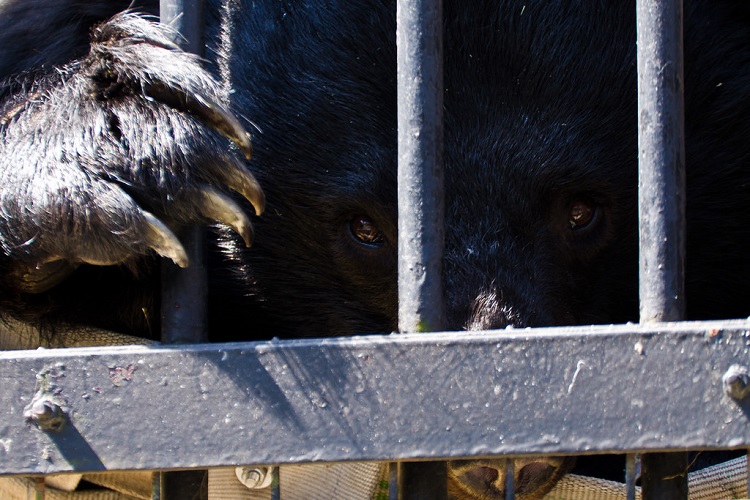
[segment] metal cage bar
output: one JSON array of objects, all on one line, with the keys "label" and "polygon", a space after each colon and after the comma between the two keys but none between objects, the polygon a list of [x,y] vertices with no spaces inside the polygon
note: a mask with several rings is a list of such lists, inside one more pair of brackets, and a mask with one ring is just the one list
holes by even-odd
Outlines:
[{"label": "metal cage bar", "polygon": [[398,87],[398,153],[399,309],[399,328],[403,332],[438,331],[444,330],[444,304],[442,280],[442,259],[444,239],[443,122],[443,101],[442,78],[443,55],[442,44],[442,0],[400,0],[397,7]]},{"label": "metal cage bar", "polygon": [[[397,4],[398,165],[399,328],[403,332],[441,331],[445,329],[442,277],[442,260],[444,236],[443,161],[443,93],[442,0],[400,0]],[[440,500],[447,497],[447,467],[445,462],[403,462],[398,465],[399,498],[408,499]]]},{"label": "metal cage bar", "polygon": [[640,321],[676,321],[684,319],[685,308],[684,293],[685,239],[685,168],[682,35],[682,0],[639,0],[637,13],[638,25],[638,43],[639,211],[641,245],[640,254]]},{"label": "metal cage bar", "polygon": [[[685,167],[682,26],[683,15],[682,0],[637,0],[638,105],[639,161],[640,299],[640,322],[675,321],[684,319],[685,308],[684,291],[685,233]],[[641,456],[643,499],[672,499],[687,498],[687,479],[688,457],[686,452],[646,454]]]},{"label": "metal cage bar", "polygon": [[[166,259],[162,261],[161,317],[161,341],[165,344],[178,344],[204,342],[208,341],[207,322],[207,269],[205,263],[206,232],[199,226],[184,228],[180,235],[190,263],[184,270]],[[203,0],[160,0],[160,21],[173,27],[180,38],[176,41],[184,50],[200,55],[204,53],[203,27],[204,23]],[[183,471],[161,472],[154,486],[152,498],[162,500],[177,500],[186,499],[203,500],[208,498],[208,470],[195,469]]]},{"label": "metal cage bar", "polygon": [[[506,455],[597,454],[627,450],[734,449],[750,447],[750,397],[727,395],[722,378],[734,364],[747,366],[750,359],[750,321],[733,321],[556,328],[488,332],[478,335],[453,332],[247,343],[60,349],[0,352],[0,461],[4,474],[36,475],[63,472],[158,469],[344,461],[407,461]],[[65,425],[57,431],[41,429],[24,418],[24,407],[41,397],[55,401],[65,414]],[[128,435],[128,446],[112,446]]]},{"label": "metal cage bar", "polygon": [[[207,341],[207,271],[205,265],[205,233],[200,227],[191,227],[184,230],[180,236],[189,258],[190,265],[183,269],[164,258],[162,265],[162,292],[161,317],[162,335],[161,339],[163,343],[191,343]],[[203,0],[160,0],[161,22],[170,25],[180,37],[176,42],[185,50],[201,55],[203,51]]]}]

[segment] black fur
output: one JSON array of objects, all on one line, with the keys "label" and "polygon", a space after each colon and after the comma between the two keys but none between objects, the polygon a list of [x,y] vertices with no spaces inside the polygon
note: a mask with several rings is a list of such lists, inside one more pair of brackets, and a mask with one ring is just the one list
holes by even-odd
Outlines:
[{"label": "black fur", "polygon": [[[227,226],[215,226],[211,236],[210,321],[211,340],[388,333],[396,329],[396,182],[395,2],[391,1],[208,1],[205,73],[194,59],[169,47],[158,28],[128,14],[98,26],[126,4],[62,1],[53,10],[42,0],[0,1],[0,126],[0,245],[0,303],[4,312],[47,327],[66,322],[105,327],[147,337],[158,337],[158,262],[141,237],[143,222],[136,205],[176,228],[201,217],[192,199],[204,183],[224,190],[223,166],[243,163],[221,122],[194,103],[209,100],[228,104],[254,135],[254,156],[248,165],[268,196],[267,213],[253,220],[257,237],[251,250]],[[635,7],[626,2],[542,1],[445,1],[446,292],[451,329],[475,329],[637,321],[637,185]],[[750,6],[741,1],[690,0],[685,15],[686,156],[688,167],[688,236],[687,302],[689,318],[747,317],[750,267],[744,248],[750,243],[747,202],[750,172]],[[24,280],[49,255],[63,257],[50,272],[51,281],[31,290]],[[571,228],[572,206],[593,209],[594,219],[586,227]],[[377,238],[362,242],[353,235],[362,219]],[[87,259],[123,263],[105,267],[80,264]],[[243,198],[234,196],[250,215],[253,209]]]}]

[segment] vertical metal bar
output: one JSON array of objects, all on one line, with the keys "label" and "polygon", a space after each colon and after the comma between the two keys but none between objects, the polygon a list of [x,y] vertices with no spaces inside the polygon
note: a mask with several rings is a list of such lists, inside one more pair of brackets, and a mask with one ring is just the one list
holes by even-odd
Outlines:
[{"label": "vertical metal bar", "polygon": [[626,500],[636,500],[636,491],[637,469],[638,456],[632,453],[626,455],[625,481],[626,487]]},{"label": "vertical metal bar", "polygon": [[161,321],[161,341],[166,344],[181,344],[205,342],[208,340],[207,329],[207,271],[205,265],[205,233],[201,227],[189,227],[179,232],[179,237],[187,253],[190,265],[186,268],[180,268],[170,261],[162,260]]},{"label": "vertical metal bar", "polygon": [[276,466],[271,469],[270,473],[272,474],[271,495],[271,500],[281,500],[280,487],[280,467]]},{"label": "vertical metal bar", "polygon": [[[166,343],[191,343],[207,341],[206,285],[207,281],[205,262],[205,235],[200,226],[185,229],[180,236],[190,262],[188,268],[182,269],[164,259],[162,269],[162,341]],[[202,29],[203,25],[202,0],[160,0],[161,22],[172,26],[183,38],[176,41],[185,50],[201,55],[203,51]]]},{"label": "vertical metal bar", "polygon": [[505,500],[515,500],[515,464],[514,459],[505,459],[505,479],[504,483],[505,487]]},{"label": "vertical metal bar", "polygon": [[397,462],[389,462],[388,479],[389,486],[388,491],[388,498],[391,499],[397,500],[399,496],[399,483],[398,479],[399,475],[399,467]]},{"label": "vertical metal bar", "polygon": [[[685,176],[682,33],[683,8],[681,0],[637,0],[637,13],[639,164],[639,207],[641,250],[640,255],[640,322],[680,320],[684,318],[685,204]],[[687,476],[688,458],[686,453],[654,453],[641,456],[643,499],[662,499],[687,498]]]},{"label": "vertical metal bar", "polygon": [[639,176],[640,190],[639,208],[641,245],[640,264],[640,322],[657,321],[675,321],[684,319],[685,206],[685,174],[682,43],[682,0],[638,0],[638,7]]},{"label": "vertical metal bar", "polygon": [[746,494],[747,498],[750,498],[750,451],[749,449],[746,455]]},{"label": "vertical metal bar", "polygon": [[[442,45],[442,0],[398,0],[397,5],[398,156],[399,310],[399,327],[402,332],[438,331],[444,328],[444,303],[442,281],[442,254],[444,238],[443,222],[444,216],[442,154],[443,129],[442,120],[443,98],[442,70],[443,66]],[[400,497],[406,499],[446,499],[447,468],[444,462],[399,463]]]},{"label": "vertical metal bar", "polygon": [[[33,500],[45,500],[46,496],[46,485],[44,479],[40,477],[34,479],[34,495]],[[29,497],[30,499],[30,494]]]},{"label": "vertical metal bar", "polygon": [[443,328],[444,314],[442,279],[442,254],[444,239],[443,221],[444,215],[442,157],[443,126],[442,121],[443,96],[442,89],[442,9],[440,0],[399,0],[397,9],[398,83],[398,193],[399,209],[398,220],[399,242],[399,327],[402,332],[438,331]]},{"label": "vertical metal bar", "polygon": [[[189,257],[189,266],[183,270],[165,259],[162,266],[162,343],[191,343],[207,341],[207,327],[206,298],[207,278],[205,264],[205,234],[199,226],[184,230],[179,236]],[[161,22],[172,26],[182,37],[175,41],[185,50],[202,56],[203,50],[203,0],[160,0],[160,10]]]},{"label": "vertical metal bar", "polygon": [[[188,255],[189,266],[183,270],[167,260],[162,263],[161,338],[163,343],[194,343],[207,341],[207,274],[205,264],[205,234],[201,227],[189,227],[180,233],[180,238]],[[160,21],[171,26],[183,37],[176,41],[184,50],[203,55],[203,0],[160,0]],[[160,474],[158,495],[161,500],[192,499],[208,499],[207,471],[203,470],[165,472]]]},{"label": "vertical metal bar", "polygon": [[200,55],[202,55],[204,51],[203,29],[204,23],[203,6],[204,0],[160,0],[160,21],[171,26],[181,35],[182,39],[176,41],[183,50]]},{"label": "vertical metal bar", "polygon": [[151,500],[161,500],[161,478],[163,474],[157,472],[153,474],[152,481],[152,489]]}]

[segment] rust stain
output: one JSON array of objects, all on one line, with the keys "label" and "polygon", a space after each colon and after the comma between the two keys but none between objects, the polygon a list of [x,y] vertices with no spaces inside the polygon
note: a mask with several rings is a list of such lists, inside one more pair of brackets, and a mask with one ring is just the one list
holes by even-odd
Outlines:
[{"label": "rust stain", "polygon": [[109,377],[113,384],[118,387],[124,384],[124,382],[128,382],[132,380],[133,375],[136,370],[136,365],[130,364],[124,367],[117,366],[109,368]]}]

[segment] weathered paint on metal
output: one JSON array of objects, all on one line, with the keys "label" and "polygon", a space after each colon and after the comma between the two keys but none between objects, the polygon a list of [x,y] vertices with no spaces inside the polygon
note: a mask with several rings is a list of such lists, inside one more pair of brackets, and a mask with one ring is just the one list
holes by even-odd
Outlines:
[{"label": "weathered paint on metal", "polygon": [[[122,347],[0,352],[0,462],[3,474],[38,474],[72,471],[179,468],[311,462],[413,460],[474,456],[589,453],[631,450],[713,449],[750,447],[750,402],[734,400],[725,393],[722,378],[730,366],[750,361],[750,321],[717,322],[494,331],[481,333],[444,333],[172,347]],[[46,386],[68,418],[59,432],[44,432],[23,415],[36,393],[39,373],[56,373]]]}]

